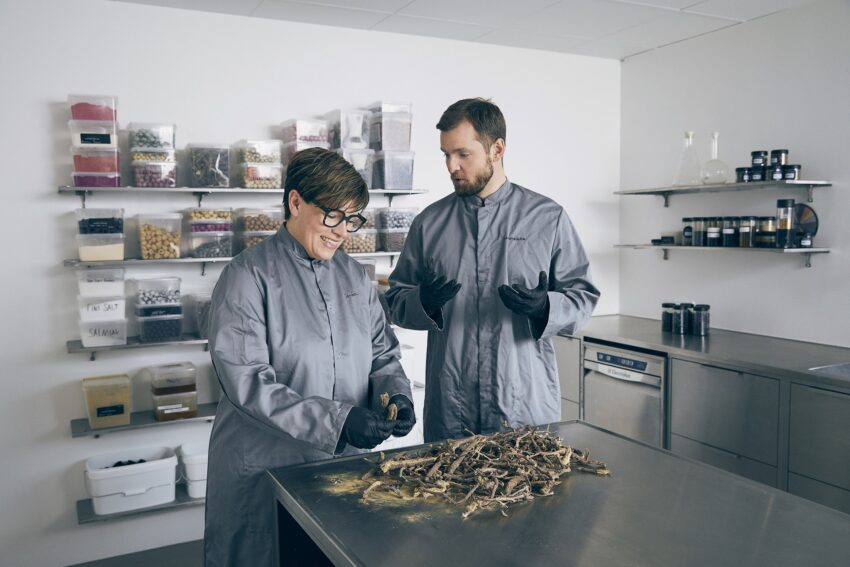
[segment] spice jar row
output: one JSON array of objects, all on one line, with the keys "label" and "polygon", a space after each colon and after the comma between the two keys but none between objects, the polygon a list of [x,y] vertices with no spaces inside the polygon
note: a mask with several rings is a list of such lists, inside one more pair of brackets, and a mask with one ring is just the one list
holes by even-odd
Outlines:
[{"label": "spice jar row", "polygon": [[788,163],[789,149],[775,149],[770,151],[760,150],[751,152],[751,166],[736,168],[736,182],[741,183],[771,181],[792,181],[801,179],[801,172],[802,166],[798,164],[792,164]]},{"label": "spice jar row", "polygon": [[710,330],[710,305],[706,304],[682,303],[676,303],[664,302],[662,306],[662,315],[661,320],[662,332],[684,335],[707,336]]}]

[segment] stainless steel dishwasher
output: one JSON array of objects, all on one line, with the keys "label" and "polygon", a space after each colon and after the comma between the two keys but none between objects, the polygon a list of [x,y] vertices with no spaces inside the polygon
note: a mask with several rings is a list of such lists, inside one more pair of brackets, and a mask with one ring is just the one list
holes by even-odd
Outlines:
[{"label": "stainless steel dishwasher", "polygon": [[585,421],[636,440],[658,447],[664,447],[665,431],[666,356],[651,355],[640,351],[585,342],[583,362],[583,404]]}]

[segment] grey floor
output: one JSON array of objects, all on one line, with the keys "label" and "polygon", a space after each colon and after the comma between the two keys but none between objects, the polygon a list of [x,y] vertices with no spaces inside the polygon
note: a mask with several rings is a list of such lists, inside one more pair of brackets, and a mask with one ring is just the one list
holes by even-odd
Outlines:
[{"label": "grey floor", "polygon": [[197,540],[124,555],[74,565],[70,567],[201,567],[203,563],[203,540]]}]

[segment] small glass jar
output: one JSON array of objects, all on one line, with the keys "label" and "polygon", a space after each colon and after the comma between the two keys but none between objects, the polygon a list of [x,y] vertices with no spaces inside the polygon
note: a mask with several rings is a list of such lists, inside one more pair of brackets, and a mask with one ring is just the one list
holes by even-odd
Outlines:
[{"label": "small glass jar", "polygon": [[775,149],[770,151],[770,165],[781,165],[783,166],[787,164],[787,158],[790,150],[784,149]]},{"label": "small glass jar", "polygon": [[766,180],[766,166],[756,166],[754,165],[751,169],[751,182],[762,182]]},{"label": "small glass jar", "polygon": [[746,183],[751,181],[752,172],[752,168],[748,167],[740,167],[736,169],[736,181],[739,183]]},{"label": "small glass jar", "polygon": [[783,181],[783,166],[779,164],[774,165],[768,166],[767,171],[767,180],[774,181]]},{"label": "small glass jar", "polygon": [[796,235],[796,229],[794,225],[795,199],[780,199],[777,201],[776,246],[779,248],[793,248]]},{"label": "small glass jar", "polygon": [[763,216],[758,218],[758,230],[755,237],[755,243],[756,247],[765,248],[774,248],[776,245],[776,218],[771,216]]},{"label": "small glass jar", "polygon": [[802,248],[811,248],[813,245],[813,238],[812,233],[806,232],[801,236],[799,246]]},{"label": "small glass jar", "polygon": [[682,218],[683,225],[682,236],[682,246],[693,246],[693,234],[694,230],[693,223],[693,218],[689,217],[684,217],[686,218]]},{"label": "small glass jar", "polygon": [[782,169],[783,173],[783,177],[786,181],[791,180],[799,180],[801,172],[801,165],[797,164],[791,165],[784,165]]},{"label": "small glass jar", "polygon": [[672,319],[671,332],[674,334],[682,335],[686,333],[687,327],[687,307],[676,303],[672,313]]},{"label": "small glass jar", "polygon": [[672,332],[673,317],[673,313],[677,306],[675,303],[670,303],[666,302],[662,304],[662,316],[661,320],[662,324],[662,332]]},{"label": "small glass jar", "polygon": [[753,167],[763,167],[768,165],[768,151],[753,151],[751,153],[752,163],[751,161]]},{"label": "small glass jar", "polygon": [[695,246],[702,247],[706,246],[706,217],[693,217],[693,234],[692,245]]},{"label": "small glass jar", "polygon": [[690,334],[697,336],[708,336],[710,329],[710,306],[706,304],[697,304],[694,308],[691,323]]},{"label": "small glass jar", "polygon": [[708,217],[706,225],[706,247],[722,247],[722,217]]},{"label": "small glass jar", "polygon": [[739,225],[738,229],[739,239],[738,246],[744,248],[752,248],[754,245],[754,240],[757,228],[757,217],[753,216],[745,216],[739,218]]},{"label": "small glass jar", "polygon": [[722,243],[723,247],[737,247],[739,242],[739,225],[740,217],[723,217],[722,234]]},{"label": "small glass jar", "polygon": [[691,326],[693,311],[695,304],[693,303],[681,303],[680,306],[683,315],[684,321],[683,330],[681,334],[689,334]]}]

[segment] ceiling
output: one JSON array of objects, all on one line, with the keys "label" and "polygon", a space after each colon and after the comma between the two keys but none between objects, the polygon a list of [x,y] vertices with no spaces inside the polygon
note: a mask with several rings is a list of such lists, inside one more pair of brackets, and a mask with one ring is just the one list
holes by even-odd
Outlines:
[{"label": "ceiling", "polygon": [[575,54],[622,60],[632,56],[808,3],[813,0],[118,0],[134,3],[324,25],[443,38]]}]

